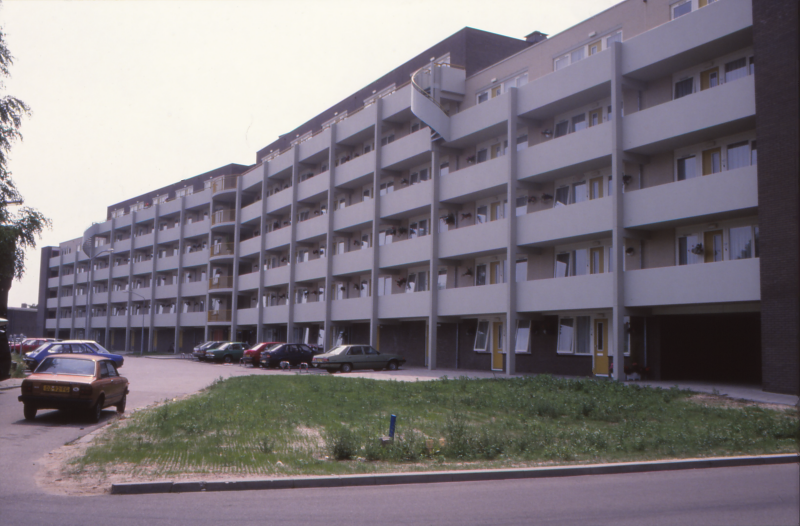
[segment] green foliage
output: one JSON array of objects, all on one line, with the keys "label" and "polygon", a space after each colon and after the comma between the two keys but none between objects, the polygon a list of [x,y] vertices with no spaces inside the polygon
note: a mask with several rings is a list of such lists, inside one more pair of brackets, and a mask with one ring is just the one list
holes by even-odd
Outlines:
[{"label": "green foliage", "polygon": [[[692,392],[643,388],[608,381],[555,379],[547,375],[499,380],[444,379],[414,383],[311,375],[238,377],[216,382],[201,394],[132,415],[126,425],[112,431],[87,451],[79,465],[125,462],[135,466],[157,466],[157,476],[183,472],[210,473],[219,472],[309,474],[348,473],[441,468],[441,464],[464,467],[517,465],[521,462],[585,462],[768,453],[797,451],[800,434],[796,410],[783,412],[751,408],[706,407],[688,400]],[[383,445],[379,437],[387,435],[390,414],[398,415],[395,441]]]}]

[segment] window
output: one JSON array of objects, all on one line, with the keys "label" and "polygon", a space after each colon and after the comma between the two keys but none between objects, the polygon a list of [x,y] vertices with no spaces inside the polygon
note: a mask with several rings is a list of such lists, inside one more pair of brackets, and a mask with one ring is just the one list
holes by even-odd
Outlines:
[{"label": "window", "polygon": [[585,275],[589,273],[589,249],[578,249],[573,252],[573,269],[572,275],[580,276],[581,275]]},{"label": "window", "polygon": [[525,353],[529,352],[531,321],[529,320],[518,320],[517,322],[515,342],[515,353]]},{"label": "window", "polygon": [[378,296],[391,295],[392,285],[392,276],[383,276],[378,278]]},{"label": "window", "polygon": [[388,136],[381,139],[381,146],[385,146],[393,142],[395,138],[394,134]]},{"label": "window", "polygon": [[527,196],[520,196],[516,198],[516,217],[522,216],[527,214]]},{"label": "window", "polygon": [[611,35],[606,38],[606,47],[609,48],[615,42],[621,42],[622,40],[622,33],[623,32],[619,31]]},{"label": "window", "polygon": [[730,62],[725,65],[725,83],[730,82],[738,79],[747,76],[747,60],[744,56],[743,58]]},{"label": "window", "polygon": [[[729,232],[729,239],[730,249],[729,256],[731,260],[748,259],[757,256],[754,246],[754,242],[753,227],[748,226],[731,228]],[[755,236],[757,237],[758,227],[755,227]]]},{"label": "window", "polygon": [[440,165],[440,176],[444,176],[448,174],[449,174],[449,162],[445,162]]},{"label": "window", "polygon": [[527,281],[527,273],[528,263],[527,259],[526,259],[516,261],[516,266],[515,273],[516,271],[515,282],[523,282]]},{"label": "window", "polygon": [[476,212],[476,223],[480,224],[488,222],[488,208],[486,205],[477,207]]},{"label": "window", "polygon": [[528,146],[528,138],[527,134],[525,134],[518,137],[517,136],[516,143],[516,150],[519,151],[526,149]]},{"label": "window", "polygon": [[369,280],[362,280],[360,286],[360,296],[361,298],[365,298],[370,296],[369,284]]},{"label": "window", "polygon": [[565,206],[569,204],[569,192],[570,188],[568,186],[564,186],[556,189],[554,203],[554,208],[557,208],[561,206]]},{"label": "window", "polygon": [[475,284],[477,286],[481,286],[486,284],[486,264],[479,264],[481,265],[476,265]]},{"label": "window", "polygon": [[693,78],[689,78],[680,81],[675,84],[675,92],[674,99],[678,99],[685,96],[693,93],[694,80]]},{"label": "window", "polygon": [[749,60],[749,73],[750,75],[754,75],[754,57],[750,57]]},{"label": "window", "polygon": [[[371,189],[367,188],[362,191],[362,202],[367,201],[371,199]],[[307,216],[307,211],[306,214]]]},{"label": "window", "polygon": [[570,253],[561,253],[556,255],[555,268],[555,278],[565,277],[569,276]]},{"label": "window", "polygon": [[727,149],[727,166],[728,170],[733,170],[744,167],[749,165],[750,160],[749,143],[745,141],[745,142],[729,145]]},{"label": "window", "polygon": [[702,175],[708,175],[718,173],[721,171],[721,153],[720,148],[714,148],[703,152],[702,157]]},{"label": "window", "polygon": [[588,200],[587,186],[585,181],[573,184],[572,199],[572,203],[578,203],[583,202]]},{"label": "window", "polygon": [[555,124],[555,137],[557,138],[563,136],[567,134],[569,129],[569,121],[563,121]]},{"label": "window", "polygon": [[563,318],[559,320],[557,348],[557,352],[562,353],[571,353],[573,348],[574,330],[574,318]]},{"label": "window", "polygon": [[705,71],[701,73],[701,91],[715,87],[719,85],[719,79],[718,68],[714,68]]},{"label": "window", "polygon": [[477,154],[477,163],[481,163],[486,161],[488,158],[488,150],[484,148],[484,149],[478,151]]},{"label": "window", "polygon": [[590,337],[590,316],[579,316],[574,318],[568,317],[559,319],[559,325],[557,349],[557,353],[591,354]]},{"label": "window", "polygon": [[437,286],[438,290],[443,290],[447,288],[447,269],[439,269],[438,273],[437,282]]},{"label": "window", "polygon": [[420,130],[420,124],[418,123],[413,123],[411,126],[411,133],[414,133]]},{"label": "window", "polygon": [[757,141],[752,141],[751,150],[751,165],[754,165],[753,166],[757,165]]},{"label": "window", "polygon": [[693,178],[697,176],[695,168],[695,156],[691,156],[686,158],[680,159],[677,162],[677,180],[680,181]]},{"label": "window", "polygon": [[361,249],[364,250],[370,248],[370,235],[368,234],[364,234],[361,238]]},{"label": "window", "polygon": [[569,61],[570,59],[569,55],[565,55],[567,56],[561,57],[559,58],[554,61],[554,70],[559,70],[569,65]]},{"label": "window", "polygon": [[582,47],[570,53],[570,64],[573,64],[583,59],[584,57],[584,48]]},{"label": "window", "polygon": [[672,19],[676,19],[692,11],[692,5],[691,0],[684,0],[677,3],[672,6]]},{"label": "window", "polygon": [[585,129],[587,126],[586,117],[585,113],[572,117],[572,131],[575,132]]},{"label": "window", "polygon": [[699,242],[699,237],[695,235],[687,235],[678,238],[678,260],[679,265],[683,265],[694,264],[703,262],[703,260],[700,256],[702,255],[702,246]]},{"label": "window", "polygon": [[577,325],[576,329],[575,348],[575,354],[590,354],[590,316],[578,316],[576,319]]},{"label": "window", "polygon": [[477,103],[479,104],[488,101],[489,96],[489,92],[487,91],[483,91],[485,92],[480,93],[477,98]]},{"label": "window", "polygon": [[388,182],[380,184],[380,188],[379,195],[383,196],[393,192],[394,188],[394,184],[393,180]]},{"label": "window", "polygon": [[485,352],[487,349],[488,342],[489,324],[489,320],[479,320],[477,327],[475,340],[474,347],[474,351],[481,352]]}]

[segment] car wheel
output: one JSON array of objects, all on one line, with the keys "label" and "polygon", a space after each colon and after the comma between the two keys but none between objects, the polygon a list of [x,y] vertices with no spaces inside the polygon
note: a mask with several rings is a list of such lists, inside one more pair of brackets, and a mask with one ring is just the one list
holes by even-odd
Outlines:
[{"label": "car wheel", "polygon": [[123,395],[123,396],[119,403],[115,406],[117,410],[118,413],[123,413],[125,412],[126,404],[126,395]]},{"label": "car wheel", "polygon": [[98,399],[96,403],[90,410],[90,417],[91,421],[95,423],[99,421],[101,417],[103,408],[104,398],[102,394]]},{"label": "car wheel", "polygon": [[24,418],[27,420],[34,420],[36,416],[37,412],[37,408],[31,405],[25,403],[23,413],[24,411]]},{"label": "car wheel", "polygon": [[386,369],[392,371],[397,370],[398,368],[398,364],[396,361],[392,360],[387,365]]},{"label": "car wheel", "polygon": [[232,358],[230,355],[226,355],[223,359],[223,362],[226,363],[232,363]]},{"label": "car wheel", "polygon": [[352,371],[352,365],[348,363],[343,363],[340,368],[341,372],[346,373],[348,373]]}]

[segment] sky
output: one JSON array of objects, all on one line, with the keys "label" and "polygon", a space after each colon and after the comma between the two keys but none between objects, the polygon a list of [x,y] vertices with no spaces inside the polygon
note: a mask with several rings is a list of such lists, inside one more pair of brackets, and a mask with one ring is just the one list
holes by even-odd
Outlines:
[{"label": "sky", "polygon": [[522,39],[535,30],[554,35],[614,5],[620,0],[481,0],[410,0],[88,1],[7,0],[0,5],[0,22],[15,61],[4,92],[18,97],[32,107],[32,117],[23,121],[23,140],[12,148],[10,168],[27,205],[36,208],[52,220],[53,228],[44,232],[35,249],[27,252],[25,277],[11,285],[9,308],[38,302],[40,248],[80,237],[92,223],[106,220],[106,206],[230,163],[253,164],[257,150],[465,26]]}]

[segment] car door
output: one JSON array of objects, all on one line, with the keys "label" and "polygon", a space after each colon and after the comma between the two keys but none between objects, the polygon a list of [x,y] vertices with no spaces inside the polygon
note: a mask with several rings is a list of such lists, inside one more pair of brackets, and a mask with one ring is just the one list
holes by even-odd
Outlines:
[{"label": "car door", "polygon": [[365,367],[368,368],[377,369],[384,368],[386,365],[385,360],[382,359],[377,350],[376,350],[370,346],[364,346],[365,360]]},{"label": "car door", "polygon": [[109,360],[105,360],[101,362],[101,378],[103,373],[108,380],[107,387],[107,400],[112,403],[117,403],[123,396],[125,389],[124,381],[121,379],[113,361]]},{"label": "car door", "polygon": [[299,363],[304,363],[311,364],[314,354],[311,348],[308,345],[302,344],[297,345],[298,349],[299,359]]},{"label": "car door", "polygon": [[101,391],[104,395],[106,401],[103,405],[109,405],[117,402],[117,394],[114,388],[114,383],[112,377],[110,376],[106,360],[97,362],[98,374],[97,379],[94,383],[94,389]]},{"label": "car door", "polygon": [[348,354],[350,363],[351,363],[354,370],[359,369],[365,368],[365,358],[362,346],[352,346],[350,349]]}]

